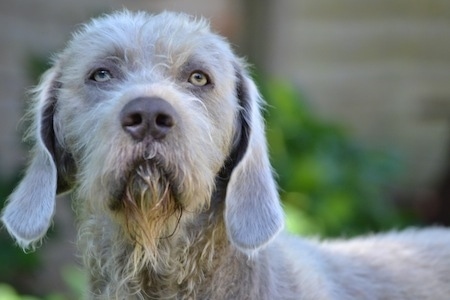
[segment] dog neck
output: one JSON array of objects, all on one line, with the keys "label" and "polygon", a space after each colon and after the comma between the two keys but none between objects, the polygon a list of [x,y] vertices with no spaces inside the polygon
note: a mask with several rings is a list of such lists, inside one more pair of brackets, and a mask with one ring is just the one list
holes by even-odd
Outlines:
[{"label": "dog neck", "polygon": [[[246,263],[246,259],[243,254],[238,253],[228,241],[223,216],[223,204],[218,203],[214,208],[194,217],[184,216],[185,220],[181,221],[177,230],[171,237],[162,238],[155,253],[146,252],[145,245],[141,245],[126,238],[123,228],[105,215],[99,225],[99,215],[95,216],[96,222],[85,220],[81,224],[79,245],[84,253],[84,262],[91,274],[91,290],[93,294],[114,298],[123,298],[130,299],[129,295],[137,295],[135,299],[144,298],[176,298],[191,297],[195,299],[207,299],[220,283],[216,270],[225,266],[242,270],[241,265]],[[107,292],[114,294],[103,295]],[[246,272],[241,272],[243,277]]]}]

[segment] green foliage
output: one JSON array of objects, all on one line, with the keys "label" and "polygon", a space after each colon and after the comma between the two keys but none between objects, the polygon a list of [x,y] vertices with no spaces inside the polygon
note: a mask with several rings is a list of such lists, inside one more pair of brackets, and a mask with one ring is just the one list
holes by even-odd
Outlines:
[{"label": "green foliage", "polygon": [[11,286],[4,284],[0,284],[0,300],[37,300],[39,299],[31,296],[22,296],[18,294],[17,293]]},{"label": "green foliage", "polygon": [[47,55],[45,55],[45,56],[33,54],[29,54],[27,57],[25,62],[27,67],[26,69],[28,74],[27,74],[30,79],[36,84],[39,82],[39,79],[44,72],[51,67],[50,58],[49,60]]},{"label": "green foliage", "polygon": [[83,299],[83,295],[85,292],[85,288],[87,285],[85,274],[81,270],[76,267],[72,266],[66,266],[61,271],[63,279],[69,288],[70,294],[68,295],[64,295],[56,293],[53,293],[44,297],[40,298],[34,296],[22,295],[18,293],[14,288],[9,285],[4,283],[0,283],[0,300],[56,300],[79,299]]},{"label": "green foliage", "polygon": [[88,286],[86,274],[81,270],[77,267],[68,265],[62,269],[62,274],[64,281],[68,287],[71,293],[73,299],[82,299],[85,292],[87,286]]},{"label": "green foliage", "polygon": [[401,168],[397,158],[389,153],[364,149],[351,140],[341,128],[335,125],[325,123],[312,113],[299,92],[291,86],[280,82],[269,82],[262,89],[268,105],[266,110],[267,134],[273,166],[277,173],[281,192],[281,197],[286,209],[288,230],[303,234],[319,234],[328,236],[351,235],[369,231],[376,231],[389,227],[402,225],[406,219],[389,201],[386,193],[392,185]]}]

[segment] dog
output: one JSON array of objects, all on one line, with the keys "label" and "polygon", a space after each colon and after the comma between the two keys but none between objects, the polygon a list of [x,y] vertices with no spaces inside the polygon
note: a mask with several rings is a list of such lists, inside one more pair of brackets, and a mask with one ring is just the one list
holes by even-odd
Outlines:
[{"label": "dog", "polygon": [[33,124],[27,136],[34,144],[29,165],[23,179],[9,198],[2,215],[3,224],[23,249],[35,248],[50,226],[55,207],[55,196],[72,191],[79,224],[79,246],[89,278],[88,299],[390,299],[450,299],[450,231],[444,228],[414,229],[346,240],[322,241],[295,237],[283,232],[283,213],[268,155],[261,108],[265,104],[248,72],[245,61],[237,57],[226,40],[210,30],[207,22],[181,13],[164,12],[156,15],[139,12],[122,11],[94,19],[75,33],[65,49],[58,55],[36,89],[29,114]]}]

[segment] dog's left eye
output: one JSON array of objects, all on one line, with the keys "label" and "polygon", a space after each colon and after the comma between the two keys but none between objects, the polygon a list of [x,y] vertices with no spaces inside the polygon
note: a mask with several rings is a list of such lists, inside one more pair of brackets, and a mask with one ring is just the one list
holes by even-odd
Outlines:
[{"label": "dog's left eye", "polygon": [[192,84],[199,87],[204,86],[210,83],[210,80],[207,74],[201,71],[193,71],[189,77],[188,81]]},{"label": "dog's left eye", "polygon": [[89,79],[94,81],[97,82],[106,82],[112,79],[113,77],[110,71],[102,68],[103,69],[99,69],[93,72],[89,78]]}]

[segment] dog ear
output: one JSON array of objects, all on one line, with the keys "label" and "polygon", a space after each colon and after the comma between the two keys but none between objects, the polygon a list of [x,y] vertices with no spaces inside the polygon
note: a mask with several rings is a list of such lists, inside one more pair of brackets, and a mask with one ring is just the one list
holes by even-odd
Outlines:
[{"label": "dog ear", "polygon": [[62,192],[70,188],[63,176],[58,176],[56,160],[61,159],[62,155],[57,155],[56,150],[61,148],[55,138],[53,117],[59,88],[61,84],[58,80],[59,71],[54,67],[45,73],[39,85],[35,90],[35,97],[32,109],[33,125],[29,133],[30,137],[34,140],[34,147],[32,151],[32,158],[24,177],[9,198],[2,215],[2,220],[7,230],[16,240],[19,245],[24,248],[33,247],[35,242],[39,241],[46,233],[50,225],[55,209],[55,199],[57,191]]},{"label": "dog ear", "polygon": [[225,207],[225,219],[228,235],[232,243],[243,251],[256,250],[265,245],[282,230],[284,217],[268,156],[263,120],[260,112],[261,98],[254,82],[242,71],[237,72],[237,95],[241,108],[239,115],[240,127],[233,150],[228,161],[228,165],[233,167],[226,190]]}]

